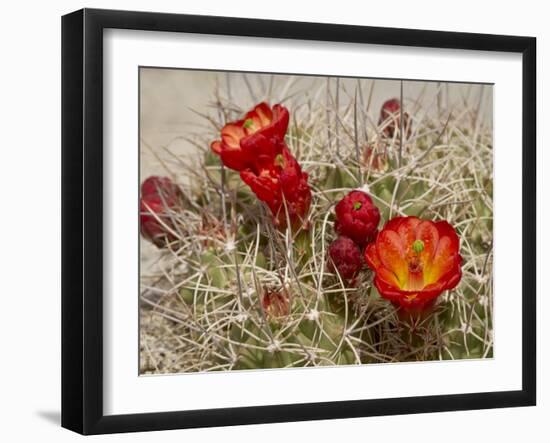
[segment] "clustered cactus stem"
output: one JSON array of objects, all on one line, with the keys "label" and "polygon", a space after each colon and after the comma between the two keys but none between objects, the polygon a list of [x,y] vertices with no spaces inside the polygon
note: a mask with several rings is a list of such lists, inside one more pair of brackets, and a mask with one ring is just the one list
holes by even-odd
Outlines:
[{"label": "clustered cactus stem", "polygon": [[[492,129],[464,99],[437,113],[414,106],[421,98],[407,99],[407,83],[402,81],[399,99],[388,99],[377,114],[370,104],[376,80],[322,79],[313,88],[299,89],[300,77],[284,76],[225,74],[210,97],[211,112],[200,111],[206,126],[182,135],[194,147],[196,155],[177,155],[168,147],[151,147],[164,166],[168,177],[153,176],[143,182],[140,215],[142,237],[154,244],[155,264],[141,273],[140,374],[343,365],[492,357]],[[472,85],[457,85],[473,94]]]}]

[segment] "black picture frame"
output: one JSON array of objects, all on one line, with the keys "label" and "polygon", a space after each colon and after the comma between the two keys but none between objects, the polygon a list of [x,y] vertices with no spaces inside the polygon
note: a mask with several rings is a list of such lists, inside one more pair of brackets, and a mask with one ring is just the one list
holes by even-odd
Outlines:
[{"label": "black picture frame", "polygon": [[[94,434],[325,419],[525,406],[536,405],[536,38],[524,37],[401,29],[173,14],[83,9],[64,16],[62,20],[62,426],[83,434]],[[325,41],[505,52],[521,54],[523,70],[522,149],[522,206],[522,390],[477,393],[299,404],[289,404],[122,415],[104,415],[103,405],[103,198],[103,30],[109,28]]]}]

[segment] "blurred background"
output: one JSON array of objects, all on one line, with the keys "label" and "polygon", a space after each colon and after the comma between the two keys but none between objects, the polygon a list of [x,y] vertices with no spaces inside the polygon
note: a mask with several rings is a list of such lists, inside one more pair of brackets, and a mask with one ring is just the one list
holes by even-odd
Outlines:
[{"label": "blurred background", "polygon": [[[338,98],[342,107],[347,106],[352,98],[357,84],[361,87],[363,104],[369,111],[375,125],[377,121],[379,110],[385,100],[401,95],[401,80],[363,79],[307,76],[237,73],[156,68],[140,68],[140,131],[141,141],[140,150],[141,170],[141,180],[152,174],[165,174],[166,172],[151,148],[162,158],[161,147],[168,147],[176,155],[192,156],[197,147],[186,138],[199,132],[200,128],[212,131],[212,127],[205,125],[205,115],[211,115],[217,119],[215,91],[220,91],[221,98],[238,103],[246,111],[262,100],[270,101],[278,100],[294,112],[293,103],[297,102],[304,103],[304,95],[314,101],[324,98],[328,87],[334,100],[339,86]],[[480,124],[492,125],[493,95],[491,85],[440,82],[403,81],[403,109],[414,115],[416,109],[425,112],[440,113],[457,106],[479,110]],[[234,118],[238,119],[243,117],[235,113]]]}]

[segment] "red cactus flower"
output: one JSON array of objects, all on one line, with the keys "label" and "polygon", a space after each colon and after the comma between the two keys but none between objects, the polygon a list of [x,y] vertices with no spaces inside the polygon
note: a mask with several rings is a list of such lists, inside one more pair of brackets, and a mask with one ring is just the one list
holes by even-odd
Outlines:
[{"label": "red cactus flower", "polygon": [[282,152],[275,157],[273,163],[257,171],[250,169],[243,170],[240,174],[242,180],[249,186],[259,199],[268,205],[272,213],[274,222],[277,227],[282,228],[287,227],[287,217],[291,222],[291,226],[296,228],[305,222],[311,203],[311,192],[308,182],[308,174],[302,171],[300,166],[285,145]]},{"label": "red cactus flower", "polygon": [[363,247],[374,239],[380,219],[380,212],[373,202],[369,195],[362,191],[354,190],[349,193],[341,200],[337,204],[335,208],[336,217],[335,228],[338,234],[351,238],[358,246]]},{"label": "red cactus flower", "polygon": [[174,227],[169,212],[177,205],[181,190],[169,178],[165,177],[151,176],[144,181],[141,188],[140,211],[140,228],[142,236],[152,242],[158,247],[163,247],[168,243],[175,239],[172,233]]},{"label": "red cactus flower", "polygon": [[453,227],[446,221],[431,222],[414,217],[396,217],[388,222],[377,236],[376,241],[367,246],[365,253],[366,262],[375,273],[374,283],[381,296],[406,309],[421,310],[429,306],[443,291],[455,288],[461,278],[461,257],[459,253],[459,239]]},{"label": "red cactus flower", "polygon": [[340,236],[329,245],[329,255],[332,265],[344,280],[351,280],[356,276],[363,266],[363,260],[361,251],[355,242],[349,238],[344,236]]},{"label": "red cactus flower", "polygon": [[249,186],[259,199],[268,205],[272,213],[275,225],[280,228],[287,227],[287,217],[291,220],[291,227],[298,227],[306,218],[311,202],[311,191],[307,182],[308,175],[302,171],[300,166],[289,150],[284,141],[289,119],[289,114],[286,108],[277,104],[271,108],[265,103],[260,103],[241,120],[226,125],[222,130],[222,140],[213,142],[210,146],[227,167],[240,171],[241,179]]},{"label": "red cactus flower", "polygon": [[[384,126],[382,131],[385,136],[389,138],[393,138],[396,132],[400,130],[401,122],[401,102],[396,98],[388,100],[382,105],[378,124]],[[412,132],[412,127],[410,115],[406,112],[403,112],[403,125],[405,137],[409,138]]]},{"label": "red cactus flower", "polygon": [[265,164],[270,164],[277,155],[281,153],[284,143],[284,139],[289,120],[289,114],[286,108],[278,104],[274,105],[272,109],[265,103],[261,103],[245,115],[244,119],[226,124],[221,131],[221,139],[211,143],[211,150],[218,155],[225,166],[238,171],[249,168],[256,169]]},{"label": "red cactus flower", "polygon": [[276,319],[277,318],[285,317],[289,314],[290,310],[289,299],[288,294],[286,290],[278,291],[269,291],[265,290],[262,296],[261,302],[263,311],[268,317]]}]

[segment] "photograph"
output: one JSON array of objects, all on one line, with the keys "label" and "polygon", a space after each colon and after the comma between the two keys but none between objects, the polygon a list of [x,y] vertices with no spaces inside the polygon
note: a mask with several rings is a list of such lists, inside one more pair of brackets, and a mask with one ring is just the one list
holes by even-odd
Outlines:
[{"label": "photograph", "polygon": [[493,358],[493,85],[397,79],[335,77],[290,74],[210,71],[139,66],[139,156],[140,294],[139,375],[375,364]]}]

